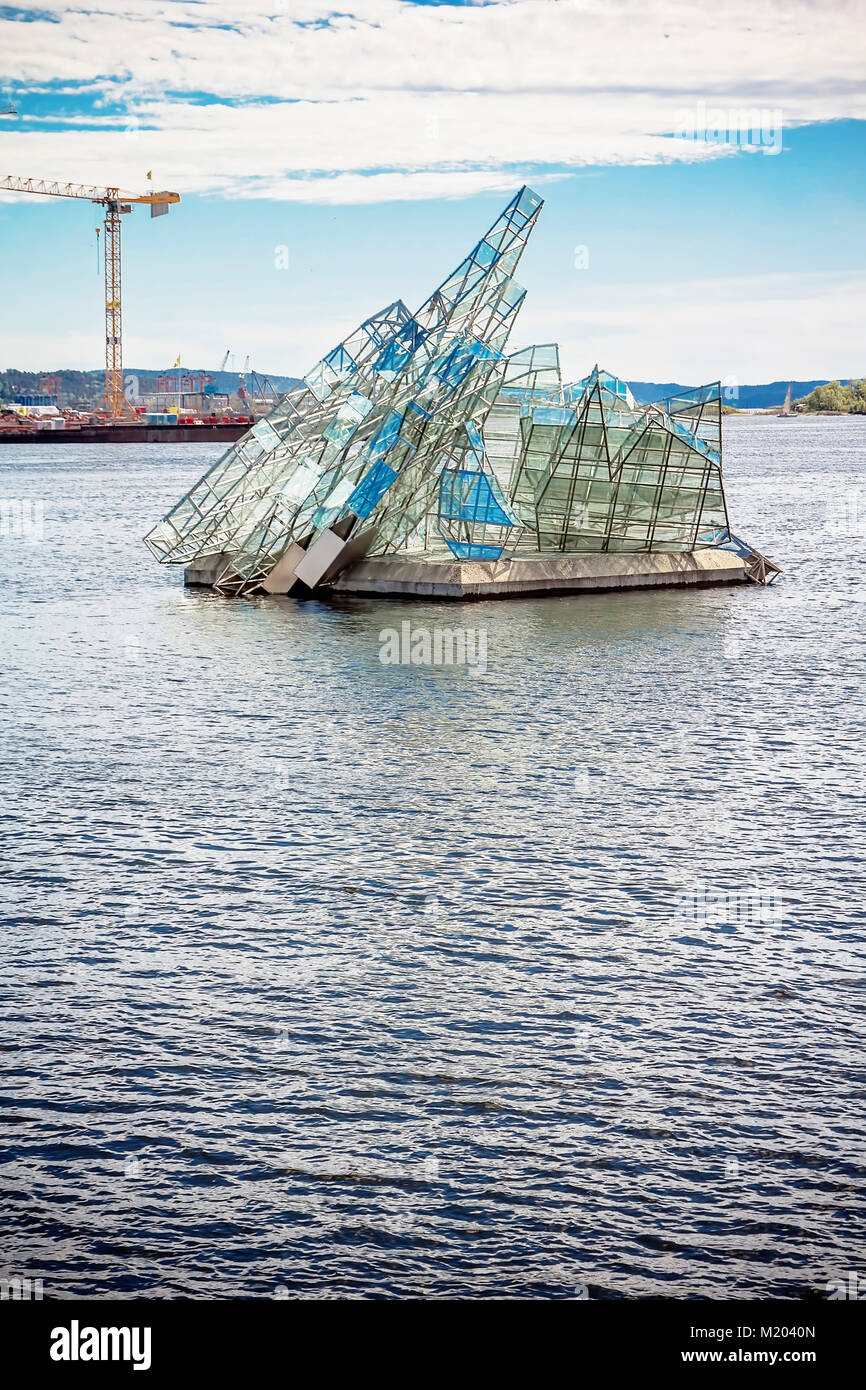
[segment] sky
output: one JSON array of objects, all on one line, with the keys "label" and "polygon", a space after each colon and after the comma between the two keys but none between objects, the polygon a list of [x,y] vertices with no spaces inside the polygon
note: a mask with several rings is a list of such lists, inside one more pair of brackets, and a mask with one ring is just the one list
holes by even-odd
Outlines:
[{"label": "sky", "polygon": [[[469,4],[370,0],[86,0],[70,4],[0,6],[0,112],[10,105],[19,114],[0,116],[0,175],[66,180],[138,193],[160,188],[180,192],[182,203],[155,221],[141,207],[124,220],[124,359],[128,367],[219,366],[227,349],[261,371],[300,375],[366,316],[399,296],[416,307],[476,242],[520,184],[530,183],[546,204],[517,276],[528,291],[511,343],[559,341],[566,376],[581,377],[595,362],[630,380],[743,383],[866,375],[866,10],[857,0],[498,0]],[[87,202],[0,193],[0,369],[100,368],[103,360],[102,292],[95,235],[100,210]]]}]

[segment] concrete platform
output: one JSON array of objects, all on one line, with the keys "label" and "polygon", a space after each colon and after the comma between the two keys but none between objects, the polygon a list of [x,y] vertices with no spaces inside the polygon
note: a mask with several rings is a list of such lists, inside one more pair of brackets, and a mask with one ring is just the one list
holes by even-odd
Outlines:
[{"label": "concrete platform", "polygon": [[211,587],[216,579],[228,556],[222,553],[213,554],[199,557],[191,562],[184,570],[184,582],[187,587]]},{"label": "concrete platform", "polygon": [[427,555],[366,558],[343,571],[325,586],[333,591],[369,594],[395,594],[457,599],[499,597],[536,593],[586,592],[679,585],[739,584],[748,580],[745,562],[738,555],[723,549],[704,549],[694,552],[664,553],[576,553],[557,555],[534,555],[492,562],[462,561]]}]

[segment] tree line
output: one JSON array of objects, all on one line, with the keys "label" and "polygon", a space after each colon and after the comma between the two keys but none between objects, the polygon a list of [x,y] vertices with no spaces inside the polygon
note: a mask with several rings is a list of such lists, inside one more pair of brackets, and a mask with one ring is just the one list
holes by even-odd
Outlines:
[{"label": "tree line", "polygon": [[815,387],[812,392],[794,403],[798,410],[819,412],[866,413],[866,378],[842,384],[839,380]]},{"label": "tree line", "polygon": [[92,409],[97,405],[104,391],[104,371],[79,371],[66,369],[50,373],[10,369],[0,372],[0,402],[13,402],[18,396],[43,394],[41,384],[45,377],[61,377],[62,406],[83,410]]}]

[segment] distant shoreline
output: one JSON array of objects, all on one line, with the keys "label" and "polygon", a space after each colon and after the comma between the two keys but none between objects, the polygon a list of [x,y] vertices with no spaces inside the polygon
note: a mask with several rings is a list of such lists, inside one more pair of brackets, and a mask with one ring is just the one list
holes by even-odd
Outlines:
[{"label": "distant shoreline", "polygon": [[[112,445],[180,443],[229,443],[240,438],[251,427],[246,425],[179,427],[146,427],[123,424],[118,426],[106,425],[67,430],[0,430],[0,447],[5,444],[108,444]],[[864,419],[866,414],[861,412],[799,411],[783,419],[815,420],[823,418],[836,419]],[[772,420],[781,418],[776,411],[750,410],[728,410],[723,419]]]},{"label": "distant shoreline", "polygon": [[795,410],[784,416],[778,409],[762,409],[758,408],[746,409],[727,408],[723,410],[724,418],[730,418],[736,416],[743,418],[785,419],[852,418],[866,418],[866,411]]}]

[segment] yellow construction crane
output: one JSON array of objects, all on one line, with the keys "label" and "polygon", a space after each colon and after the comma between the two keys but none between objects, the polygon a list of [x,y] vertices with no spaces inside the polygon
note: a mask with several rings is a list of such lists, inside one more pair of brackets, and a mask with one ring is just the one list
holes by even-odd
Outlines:
[{"label": "yellow construction crane", "polygon": [[100,188],[63,182],[0,176],[0,190],[57,197],[84,199],[104,207],[105,330],[106,334],[104,410],[113,418],[122,417],[127,410],[123,386],[121,289],[121,216],[131,212],[133,204],[150,204],[152,217],[167,213],[171,204],[179,203],[180,195],[175,192],[155,192],[139,196],[123,194],[116,188]]}]

